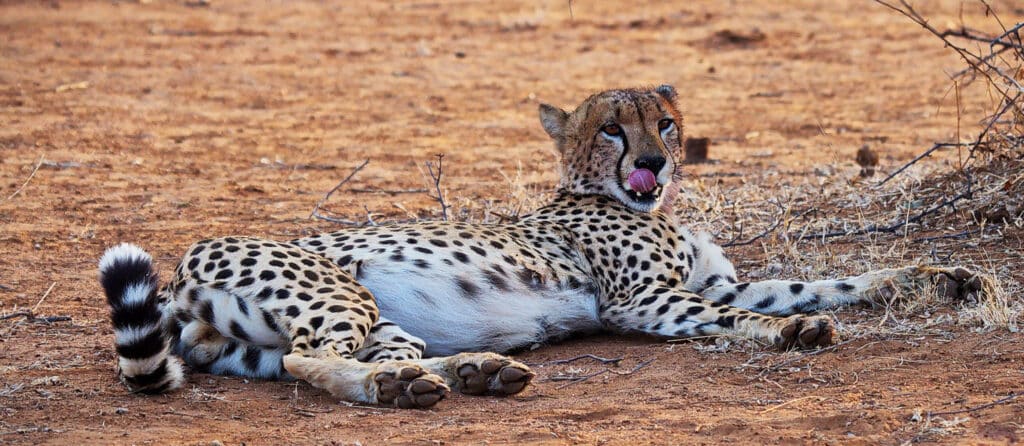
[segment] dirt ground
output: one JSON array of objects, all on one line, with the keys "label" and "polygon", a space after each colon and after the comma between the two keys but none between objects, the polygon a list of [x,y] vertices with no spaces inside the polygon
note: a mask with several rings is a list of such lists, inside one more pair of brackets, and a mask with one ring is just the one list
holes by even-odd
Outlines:
[{"label": "dirt ground", "polygon": [[[71,316],[71,320],[46,323],[14,317],[0,321],[0,444],[201,444],[217,440],[227,444],[786,444],[1015,443],[1024,438],[1024,399],[966,411],[1024,390],[1024,338],[1019,334],[957,323],[953,308],[901,315],[863,307],[836,312],[846,344],[813,354],[710,341],[670,342],[652,338],[596,336],[525,352],[518,358],[534,364],[584,354],[623,358],[615,373],[654,360],[632,374],[605,373],[579,383],[558,378],[600,372],[607,366],[589,360],[537,367],[537,384],[518,398],[502,399],[453,396],[431,411],[346,406],[304,384],[256,381],[195,374],[178,393],[153,397],[130,395],[115,379],[112,335],[94,267],[104,248],[120,241],[138,242],[155,255],[165,278],[186,246],[196,239],[237,233],[284,239],[338,228],[339,224],[307,218],[318,199],[365,158],[370,164],[328,203],[337,216],[357,221],[439,217],[421,166],[439,152],[446,155],[443,183],[457,218],[480,218],[480,208],[508,206],[515,186],[535,196],[550,190],[556,178],[554,154],[535,116],[540,100],[568,108],[596,91],[613,87],[672,83],[680,90],[688,135],[711,137],[713,164],[688,167],[691,187],[718,179],[763,188],[768,196],[830,176],[846,182],[855,178],[854,152],[868,143],[882,155],[881,170],[886,173],[937,141],[957,138],[957,97],[947,74],[963,68],[955,55],[904,18],[872,2],[574,1],[562,1],[244,2],[104,1],[0,2],[0,316],[30,309],[40,316]],[[994,237],[970,240],[947,256],[950,262],[1021,270],[1022,230],[1010,228]],[[973,2],[926,1],[917,8],[939,28],[967,25],[992,31],[994,22]],[[884,236],[805,244],[806,256],[838,255],[860,266],[895,242]],[[974,133],[991,97],[978,88],[959,94],[963,133]],[[763,271],[776,259],[769,245],[756,243],[727,250],[741,269]],[[1010,1],[992,3],[1006,23],[1021,21],[1024,9]],[[927,321],[906,332],[895,328],[900,320]],[[696,210],[680,209],[685,217],[705,222]],[[915,243],[910,251],[935,249],[927,243]],[[1020,271],[999,279],[1021,282]],[[943,157],[925,164],[941,168]],[[847,272],[841,264],[825,272]]]}]

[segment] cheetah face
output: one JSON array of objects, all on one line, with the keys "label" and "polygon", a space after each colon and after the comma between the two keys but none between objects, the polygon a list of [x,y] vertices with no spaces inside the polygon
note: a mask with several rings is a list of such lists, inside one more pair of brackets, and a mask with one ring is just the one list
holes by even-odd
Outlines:
[{"label": "cheetah face", "polygon": [[676,158],[680,150],[682,133],[681,116],[675,104],[676,92],[672,86],[665,85],[652,89],[609,90],[592,96],[570,113],[546,104],[540,106],[541,122],[548,134],[554,139],[561,158],[561,173],[560,188],[571,193],[584,194],[598,194],[608,196],[639,212],[650,212],[675,198],[677,166]]}]

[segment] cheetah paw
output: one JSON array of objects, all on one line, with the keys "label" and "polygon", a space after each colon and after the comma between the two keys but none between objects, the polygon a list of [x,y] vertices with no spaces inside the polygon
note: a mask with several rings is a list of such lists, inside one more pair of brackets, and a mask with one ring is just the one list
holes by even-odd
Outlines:
[{"label": "cheetah paw", "polygon": [[963,300],[982,293],[987,279],[965,268],[957,267],[913,266],[898,270],[897,276],[888,280],[873,290],[871,294],[877,300],[887,302],[902,296],[915,295],[928,288],[934,286],[935,291],[940,297],[952,300]]},{"label": "cheetah paw", "polygon": [[982,293],[984,288],[984,277],[963,267],[944,268],[936,267],[919,267],[920,274],[927,278],[929,278],[934,285],[939,296],[952,300],[961,300],[976,296]]},{"label": "cheetah paw", "polygon": [[417,365],[396,363],[382,364],[382,369],[374,375],[373,380],[377,386],[377,401],[382,404],[394,405],[402,409],[418,408],[423,409],[432,407],[448,395],[449,389],[440,376],[428,372]]},{"label": "cheetah paw", "polygon": [[822,315],[809,316],[803,315],[795,315],[785,319],[785,324],[780,331],[780,335],[776,340],[776,344],[784,348],[790,348],[796,346],[803,348],[823,347],[835,344],[840,340],[832,319]]},{"label": "cheetah paw", "polygon": [[459,363],[457,370],[458,380],[456,386],[462,393],[472,395],[492,394],[501,396],[514,395],[522,392],[536,375],[528,366],[499,355],[483,353],[485,354],[467,354]]}]

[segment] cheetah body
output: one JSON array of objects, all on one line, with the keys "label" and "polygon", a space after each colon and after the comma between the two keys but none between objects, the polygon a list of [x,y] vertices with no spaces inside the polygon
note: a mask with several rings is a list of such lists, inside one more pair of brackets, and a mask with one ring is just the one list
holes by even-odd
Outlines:
[{"label": "cheetah body", "polygon": [[695,236],[677,222],[670,207],[679,186],[678,156],[682,133],[675,89],[665,86],[647,90],[613,90],[594,95],[572,112],[541,105],[541,122],[561,154],[559,195],[548,205],[512,224],[434,222],[354,228],[285,242],[239,237],[204,240],[190,247],[167,286],[158,290],[150,256],[132,244],[111,248],[100,262],[101,280],[111,306],[121,378],[133,390],[158,394],[182,386],[182,361],[195,370],[268,378],[299,378],[346,400],[412,407],[433,407],[452,387],[468,394],[510,395],[522,391],[534,376],[528,367],[500,354],[561,339],[574,334],[604,330],[681,337],[727,334],[748,337],[783,346],[811,347],[832,344],[838,339],[831,318],[804,313],[860,302],[874,302],[881,291],[939,280],[960,293],[978,289],[966,270],[911,267],[876,271],[838,280],[738,282],[733,266],[706,234]]}]

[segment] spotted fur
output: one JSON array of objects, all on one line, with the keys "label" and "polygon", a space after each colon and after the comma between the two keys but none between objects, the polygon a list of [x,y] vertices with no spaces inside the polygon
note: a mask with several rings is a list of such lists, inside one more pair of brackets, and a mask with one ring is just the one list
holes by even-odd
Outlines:
[{"label": "spotted fur", "polygon": [[[181,357],[193,370],[275,379],[299,378],[346,400],[410,407],[433,407],[452,387],[465,393],[509,395],[522,391],[534,375],[526,366],[499,354],[551,342],[576,334],[605,330],[675,337],[737,335],[781,346],[818,347],[838,341],[833,321],[827,316],[804,314],[859,302],[873,303],[896,287],[912,288],[939,278],[964,293],[978,290],[967,270],[913,267],[876,271],[840,280],[740,282],[731,263],[706,234],[692,235],[669,210],[678,188],[682,123],[672,86],[651,89],[611,90],[592,96],[570,113],[545,104],[540,107],[541,122],[560,153],[561,176],[557,198],[532,214],[510,224],[431,222],[355,228],[284,242],[244,237],[229,237],[200,241],[188,249],[169,284],[157,293],[151,258],[138,248],[127,244],[108,251],[101,263],[101,279],[111,304],[123,379],[134,390],[157,393],[181,386]],[[650,169],[659,184],[643,194],[631,190],[627,179],[635,169]]]}]

